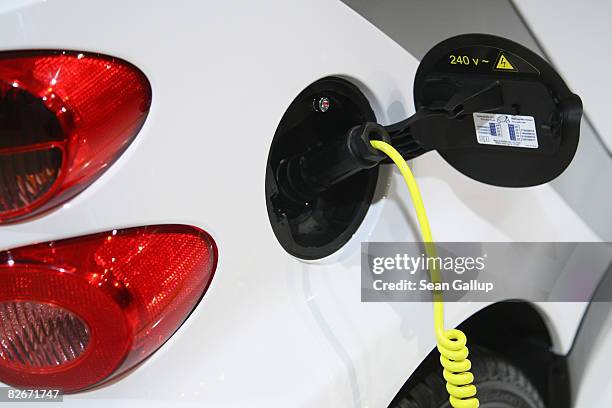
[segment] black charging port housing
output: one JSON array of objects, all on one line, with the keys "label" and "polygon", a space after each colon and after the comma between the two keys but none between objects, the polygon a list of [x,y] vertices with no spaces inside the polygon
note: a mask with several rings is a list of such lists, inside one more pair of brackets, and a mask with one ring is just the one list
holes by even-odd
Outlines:
[{"label": "black charging port housing", "polygon": [[445,40],[431,49],[419,64],[414,83],[415,114],[400,122],[385,126],[378,124],[367,100],[357,87],[339,78],[325,78],[310,85],[293,101],[278,126],[269,155],[266,178],[266,197],[270,219],[275,234],[287,252],[304,259],[322,258],[334,252],[347,242],[363,220],[374,193],[379,164],[389,162],[385,155],[373,148],[370,143],[375,138],[395,147],[406,161],[435,150],[451,165],[466,176],[487,184],[503,187],[530,187],[548,182],[562,174],[571,162],[578,147],[582,106],[580,98],[571,91],[549,63],[520,44],[495,36],[479,34],[467,34]]},{"label": "black charging port housing", "polygon": [[267,208],[272,228],[281,245],[288,253],[303,259],[319,259],[332,254],[344,245],[357,230],[366,214],[373,197],[378,176],[378,167],[364,170],[312,197],[299,197],[277,183],[278,174],[287,158],[342,140],[349,129],[366,122],[377,122],[374,113],[367,99],[356,86],[341,78],[327,77],[315,82],[302,91],[291,104],[282,118],[275,133],[267,162],[265,189]]}]

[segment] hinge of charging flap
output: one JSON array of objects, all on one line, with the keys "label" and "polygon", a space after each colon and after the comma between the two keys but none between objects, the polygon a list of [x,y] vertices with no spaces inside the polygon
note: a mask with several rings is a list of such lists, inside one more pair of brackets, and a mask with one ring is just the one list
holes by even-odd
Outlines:
[{"label": "hinge of charging flap", "polygon": [[500,83],[493,81],[485,86],[479,88],[467,86],[463,87],[445,104],[440,106],[420,107],[413,116],[396,124],[385,126],[370,122],[353,127],[342,138],[281,160],[276,176],[279,187],[284,191],[284,195],[297,202],[304,202],[358,172],[389,161],[386,156],[370,146],[370,140],[379,139],[391,144],[408,160],[434,149],[447,149],[471,146],[475,141],[457,138],[453,129],[459,117],[475,112],[485,112],[503,106],[503,99]]},{"label": "hinge of charging flap", "polygon": [[463,116],[478,112],[488,112],[502,107],[504,103],[500,82],[493,81],[485,86],[464,86],[443,105],[438,106],[434,105],[420,107],[414,115],[403,121],[385,127],[393,146],[407,159],[415,158],[431,150],[455,148],[471,144],[463,139],[453,137],[453,131],[454,121]]}]

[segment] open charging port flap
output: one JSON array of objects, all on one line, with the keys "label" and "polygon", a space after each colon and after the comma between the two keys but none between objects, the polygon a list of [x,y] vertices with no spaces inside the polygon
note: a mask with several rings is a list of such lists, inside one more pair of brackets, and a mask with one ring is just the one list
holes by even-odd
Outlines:
[{"label": "open charging port flap", "polygon": [[371,139],[380,139],[392,145],[408,160],[435,150],[458,171],[475,180],[492,185],[506,187],[529,187],[549,182],[561,174],[571,163],[578,146],[582,105],[580,98],[571,91],[550,64],[528,49],[507,39],[481,34],[467,34],[445,40],[431,49],[420,63],[414,82],[415,115],[387,127],[378,124],[366,99],[356,87],[339,78],[325,78],[309,86],[293,102],[279,124],[270,152],[266,177],[266,197],[273,230],[284,248],[290,253],[304,259],[322,258],[339,249],[355,232],[367,211],[375,188],[378,164],[390,162],[385,155],[370,146]]}]

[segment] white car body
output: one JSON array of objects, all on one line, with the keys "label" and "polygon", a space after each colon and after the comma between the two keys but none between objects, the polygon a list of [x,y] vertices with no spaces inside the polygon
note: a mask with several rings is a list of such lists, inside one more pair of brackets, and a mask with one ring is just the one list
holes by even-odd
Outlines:
[{"label": "white car body", "polygon": [[[380,174],[375,200],[357,233],[340,251],[322,260],[305,262],[286,254],[275,238],[268,219],[264,194],[264,176],[270,143],[284,111],[299,92],[315,80],[334,74],[355,83],[368,97],[380,124],[401,120],[413,113],[412,84],[419,61],[341,1],[160,1],[4,0],[0,6],[0,50],[59,49],[97,52],[122,58],[140,68],[152,84],[153,96],[149,118],[131,146],[107,172],[82,193],[59,208],[33,220],[0,227],[0,249],[128,227],[170,223],[194,225],[209,232],[220,249],[218,267],[209,290],[187,321],[154,355],[122,377],[86,392],[65,396],[65,406],[115,406],[298,407],[386,407],[434,345],[431,303],[362,303],[360,299],[360,242],[365,241],[417,241],[419,237],[405,187],[398,173],[390,167]],[[454,171],[438,154],[431,153],[413,162],[437,241],[601,241],[550,184],[526,189],[502,189],[475,182]],[[542,303],[537,306],[547,324],[556,354],[569,353],[587,303]],[[457,325],[486,305],[478,303],[452,303],[447,306],[447,325]]]}]

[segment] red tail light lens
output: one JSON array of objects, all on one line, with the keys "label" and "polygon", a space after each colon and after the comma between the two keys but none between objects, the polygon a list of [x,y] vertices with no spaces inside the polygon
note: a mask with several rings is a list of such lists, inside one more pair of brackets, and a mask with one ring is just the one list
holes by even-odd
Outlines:
[{"label": "red tail light lens", "polygon": [[104,56],[70,52],[0,52],[0,175],[0,223],[11,222],[33,216],[62,203],[79,193],[101,175],[103,171],[115,161],[133,140],[145,121],[151,101],[151,87],[141,71],[124,61]]},{"label": "red tail light lens", "polygon": [[216,247],[211,237],[201,230],[186,226],[170,225],[128,229],[41,244],[0,252],[0,381],[19,387],[58,388],[68,392],[84,389],[130,368],[150,355],[172,335],[193,309],[209,285],[215,269],[217,256]]}]

